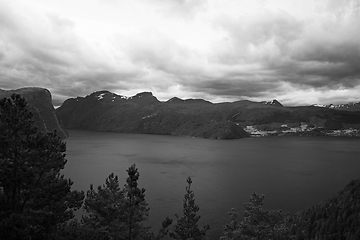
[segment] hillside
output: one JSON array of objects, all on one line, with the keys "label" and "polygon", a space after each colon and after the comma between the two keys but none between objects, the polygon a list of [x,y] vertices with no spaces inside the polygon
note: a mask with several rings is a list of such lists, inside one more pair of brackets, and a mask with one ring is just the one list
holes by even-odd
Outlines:
[{"label": "hillside", "polygon": [[297,239],[318,239],[335,240],[360,239],[360,220],[359,216],[360,212],[360,179],[356,180],[353,180],[333,197],[306,210],[299,212],[290,219],[290,227],[293,234],[297,236]]},{"label": "hillside", "polygon": [[29,110],[33,113],[33,119],[35,122],[35,126],[41,131],[46,132],[50,132],[56,130],[59,137],[65,138],[69,135],[57,118],[55,110],[52,104],[52,99],[51,94],[48,89],[41,88],[31,87],[14,90],[0,90],[0,99],[7,97],[7,98],[14,94],[19,94],[26,99],[29,106]]}]

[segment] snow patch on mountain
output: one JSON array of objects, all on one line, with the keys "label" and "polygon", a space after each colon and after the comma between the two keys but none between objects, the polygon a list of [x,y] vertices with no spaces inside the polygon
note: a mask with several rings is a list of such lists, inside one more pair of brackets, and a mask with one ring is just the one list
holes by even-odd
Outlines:
[{"label": "snow patch on mountain", "polygon": [[268,101],[267,101],[261,102],[266,105],[279,106],[283,107],[283,105],[275,99],[274,100]]},{"label": "snow patch on mountain", "polygon": [[103,96],[107,93],[103,93],[101,94],[100,94],[97,96],[99,101],[100,100],[101,100],[105,97]]}]

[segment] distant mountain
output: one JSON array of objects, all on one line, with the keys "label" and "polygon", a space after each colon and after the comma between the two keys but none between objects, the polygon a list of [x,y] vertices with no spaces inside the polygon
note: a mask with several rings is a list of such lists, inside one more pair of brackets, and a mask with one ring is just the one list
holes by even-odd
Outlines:
[{"label": "distant mountain", "polygon": [[[343,111],[327,108],[321,108],[313,106],[297,107],[285,107],[276,100],[265,102],[254,102],[246,100],[221,103],[214,103],[201,99],[182,99],[175,97],[165,102],[161,102],[150,92],[143,92],[131,97],[127,97],[106,91],[98,91],[84,97],[71,98],[65,101],[56,111],[59,119],[63,122],[65,127],[71,129],[79,129],[99,131],[111,131],[133,133],[163,134],[221,139],[230,139],[246,137],[255,129],[259,131],[270,131],[278,135],[284,132],[291,134],[298,134],[294,129],[302,129],[301,135],[325,135],[324,131],[329,131],[349,129],[360,129],[360,112]],[[244,131],[244,127],[251,130]]]},{"label": "distant mountain", "polygon": [[51,94],[48,89],[40,88],[30,87],[28,88],[23,88],[15,90],[0,90],[0,99],[7,98],[14,94],[19,94],[26,99],[29,106],[29,110],[32,112],[36,127],[41,131],[46,132],[50,132],[56,130],[59,137],[66,138],[68,134],[64,127],[60,123],[58,119],[54,108],[52,104],[52,99]]}]

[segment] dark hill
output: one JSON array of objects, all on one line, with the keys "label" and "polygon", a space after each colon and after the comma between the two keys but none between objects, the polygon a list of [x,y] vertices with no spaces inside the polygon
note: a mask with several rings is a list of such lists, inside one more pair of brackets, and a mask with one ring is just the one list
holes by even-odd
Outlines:
[{"label": "dark hill", "polygon": [[63,126],[60,123],[56,115],[55,109],[52,104],[52,99],[51,94],[48,90],[43,88],[30,87],[28,88],[23,88],[15,90],[0,90],[0,99],[7,97],[7,98],[14,94],[19,94],[26,99],[29,106],[29,110],[32,112],[36,127],[41,131],[46,132],[50,132],[56,130],[59,137],[64,138],[68,136],[67,132]]}]

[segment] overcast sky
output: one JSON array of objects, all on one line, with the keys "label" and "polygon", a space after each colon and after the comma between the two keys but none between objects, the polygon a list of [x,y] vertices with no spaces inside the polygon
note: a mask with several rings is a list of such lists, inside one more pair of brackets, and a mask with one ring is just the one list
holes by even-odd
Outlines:
[{"label": "overcast sky", "polygon": [[30,0],[0,0],[0,89],[13,89],[29,86],[47,87],[52,93],[55,105],[59,105],[68,97],[84,96],[98,90],[108,90],[128,97],[143,91],[151,91],[160,100],[164,101],[175,96],[182,98],[202,98],[215,102],[247,99],[257,101],[277,99],[285,105],[334,104],[360,101],[360,0]]}]

